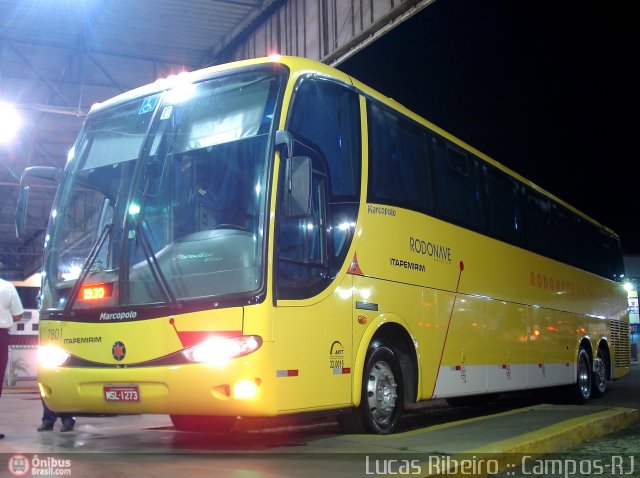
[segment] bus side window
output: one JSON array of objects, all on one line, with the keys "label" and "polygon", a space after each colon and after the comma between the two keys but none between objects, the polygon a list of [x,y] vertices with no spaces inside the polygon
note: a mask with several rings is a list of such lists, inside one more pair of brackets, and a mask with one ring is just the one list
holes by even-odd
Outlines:
[{"label": "bus side window", "polygon": [[530,188],[525,188],[524,205],[524,222],[523,235],[525,247],[535,252],[546,255],[553,256],[549,239],[549,231],[551,231],[551,204],[549,199]]},{"label": "bus side window", "polygon": [[564,207],[557,204],[552,204],[552,220],[551,225],[552,229],[549,233],[549,237],[553,238],[549,252],[553,258],[574,266],[579,266],[580,261],[577,248],[572,246],[576,243],[576,237],[575,218],[573,213]]},{"label": "bus side window", "polygon": [[281,215],[278,224],[278,235],[277,240],[279,253],[278,270],[278,296],[282,299],[297,299],[309,297],[321,291],[326,285],[328,265],[326,227],[326,176],[315,170],[312,176],[312,192],[310,214],[304,217],[288,217]]},{"label": "bus side window", "polygon": [[486,232],[497,239],[513,244],[519,244],[521,224],[519,201],[519,189],[516,181],[496,168],[485,163],[482,167],[484,182],[484,193]]},{"label": "bus side window", "polygon": [[431,172],[428,155],[428,136],[424,128],[393,111],[382,107],[373,101],[368,101],[369,147],[370,164],[368,201],[377,203],[403,207],[416,211],[429,213],[433,212],[433,193]]},{"label": "bus side window", "polygon": [[478,164],[477,160],[439,138],[433,137],[433,156],[435,168],[438,212],[445,220],[449,220],[459,225],[479,231],[483,227],[481,198],[479,185]]},{"label": "bus side window", "polygon": [[326,184],[327,250],[329,270],[328,274],[332,279],[343,266],[354,233],[360,196],[361,140],[359,98],[355,92],[335,82],[313,77],[303,77],[296,87],[287,127],[296,140],[293,154],[313,157],[314,169],[326,171]]}]

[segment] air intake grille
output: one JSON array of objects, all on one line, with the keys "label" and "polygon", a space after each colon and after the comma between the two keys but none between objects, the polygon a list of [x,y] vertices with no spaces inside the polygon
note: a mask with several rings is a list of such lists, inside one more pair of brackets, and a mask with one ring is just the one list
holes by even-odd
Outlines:
[{"label": "air intake grille", "polygon": [[630,367],[630,351],[629,328],[629,323],[624,321],[616,320],[610,320],[610,340],[614,353],[614,368],[621,368]]}]

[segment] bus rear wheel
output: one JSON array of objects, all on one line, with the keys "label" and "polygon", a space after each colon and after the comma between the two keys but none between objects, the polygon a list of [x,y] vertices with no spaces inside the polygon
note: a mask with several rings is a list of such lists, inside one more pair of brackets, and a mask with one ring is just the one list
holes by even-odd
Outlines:
[{"label": "bus rear wheel", "polygon": [[601,347],[599,347],[595,360],[594,359],[593,376],[592,397],[596,398],[602,396],[606,390],[607,370],[609,366],[608,357],[607,352]]},{"label": "bus rear wheel", "polygon": [[591,364],[591,361],[588,353],[585,348],[580,347],[577,358],[577,382],[572,386],[573,390],[573,401],[578,404],[583,404],[587,402],[591,396],[592,391],[593,379]]},{"label": "bus rear wheel", "polygon": [[187,415],[170,415],[170,418],[176,430],[183,431],[201,432],[208,433],[224,433],[230,431],[236,421],[236,417],[230,416],[209,416]]}]

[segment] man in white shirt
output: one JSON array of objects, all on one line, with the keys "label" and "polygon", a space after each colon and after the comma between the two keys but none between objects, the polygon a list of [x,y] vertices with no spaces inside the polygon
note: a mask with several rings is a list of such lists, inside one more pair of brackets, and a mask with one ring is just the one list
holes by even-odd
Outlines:
[{"label": "man in white shirt", "polygon": [[[22,317],[24,312],[22,304],[14,285],[0,278],[0,395],[1,397],[5,373],[8,361],[9,331],[14,322],[18,322]],[[0,433],[0,439],[4,438],[4,434]]]}]

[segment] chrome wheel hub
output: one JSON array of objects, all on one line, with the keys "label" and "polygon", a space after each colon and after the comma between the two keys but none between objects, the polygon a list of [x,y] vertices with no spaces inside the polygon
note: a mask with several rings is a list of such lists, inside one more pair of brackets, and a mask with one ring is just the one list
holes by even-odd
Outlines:
[{"label": "chrome wheel hub", "polygon": [[374,422],[381,423],[390,418],[396,407],[397,391],[397,384],[391,368],[385,361],[379,361],[370,369],[367,385],[367,400]]},{"label": "chrome wheel hub", "polygon": [[584,397],[588,397],[590,394],[590,373],[588,365],[588,361],[585,359],[580,359],[578,366],[578,384],[581,393]]},{"label": "chrome wheel hub", "polygon": [[606,381],[606,374],[605,370],[604,361],[599,357],[594,360],[594,373],[596,380],[596,386],[601,390]]}]

